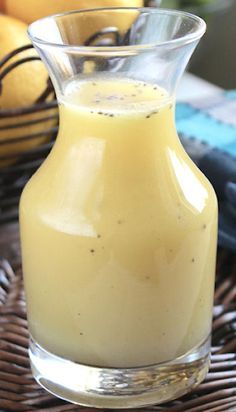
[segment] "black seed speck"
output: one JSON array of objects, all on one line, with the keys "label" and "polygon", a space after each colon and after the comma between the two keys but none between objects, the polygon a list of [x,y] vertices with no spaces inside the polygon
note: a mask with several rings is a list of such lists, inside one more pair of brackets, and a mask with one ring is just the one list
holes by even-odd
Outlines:
[{"label": "black seed speck", "polygon": [[159,113],[157,112],[159,111],[154,111],[150,113],[146,116],[146,118],[150,118],[152,116]]},{"label": "black seed speck", "polygon": [[97,238],[101,238],[101,234],[99,234],[98,233]]},{"label": "black seed speck", "polygon": [[96,251],[94,249],[90,249],[90,252],[93,253]]},{"label": "black seed speck", "polygon": [[109,114],[109,117],[114,117],[114,114]]},{"label": "black seed speck", "polygon": [[173,249],[169,249],[169,252],[172,253],[173,251]]},{"label": "black seed speck", "polygon": [[82,315],[80,314],[82,313],[78,313],[78,316]]},{"label": "black seed speck", "polygon": [[150,276],[145,276],[146,281],[147,280],[150,280]]},{"label": "black seed speck", "polygon": [[120,218],[117,222],[118,224],[122,224],[123,223],[121,219]]},{"label": "black seed speck", "polygon": [[191,262],[194,263],[195,261],[194,257],[193,259],[192,257]]},{"label": "black seed speck", "polygon": [[83,336],[83,334],[84,333],[80,332],[80,335]]},{"label": "black seed speck", "polygon": [[203,230],[205,230],[207,226],[205,223],[203,226]]}]

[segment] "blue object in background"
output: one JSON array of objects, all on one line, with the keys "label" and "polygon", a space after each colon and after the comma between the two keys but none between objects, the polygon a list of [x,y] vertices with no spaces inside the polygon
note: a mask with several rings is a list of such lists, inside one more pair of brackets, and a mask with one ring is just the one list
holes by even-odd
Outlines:
[{"label": "blue object in background", "polygon": [[[236,126],[231,124],[221,122],[217,120],[211,116],[207,113],[193,107],[188,104],[184,103],[178,103],[176,109],[176,117],[177,129],[180,135],[190,136],[203,142],[213,147],[223,151],[231,155],[236,156]],[[235,120],[236,118],[236,111],[235,113]]]},{"label": "blue object in background", "polygon": [[232,91],[222,94],[222,98],[218,101],[214,108],[214,103],[205,109],[196,108],[187,103],[177,103],[176,110],[176,123],[178,132],[182,142],[190,156],[211,182],[216,192],[219,202],[219,244],[236,251],[236,91]]}]

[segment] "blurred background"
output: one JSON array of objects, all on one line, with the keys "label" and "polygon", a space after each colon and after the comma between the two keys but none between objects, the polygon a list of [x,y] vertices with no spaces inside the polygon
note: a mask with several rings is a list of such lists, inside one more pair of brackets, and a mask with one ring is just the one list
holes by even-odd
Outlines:
[{"label": "blurred background", "polygon": [[161,6],[167,8],[171,7],[192,12],[204,18],[207,23],[207,31],[192,59],[189,70],[193,73],[223,88],[228,89],[236,88],[236,49],[235,45],[236,33],[236,0],[163,0]]}]

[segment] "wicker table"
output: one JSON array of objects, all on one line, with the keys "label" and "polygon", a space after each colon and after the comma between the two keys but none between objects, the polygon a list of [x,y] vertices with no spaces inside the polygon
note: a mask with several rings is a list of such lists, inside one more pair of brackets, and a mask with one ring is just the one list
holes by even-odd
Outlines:
[{"label": "wicker table", "polygon": [[[1,228],[0,243],[0,253],[5,255],[0,261],[0,411],[44,411],[55,412],[89,410],[88,408],[84,408],[61,401],[40,388],[33,379],[30,371],[27,353],[28,337],[25,302],[22,281],[21,267],[19,261],[19,250],[17,225]],[[217,412],[236,411],[236,256],[229,251],[219,250],[218,255],[213,328],[212,357],[210,372],[204,382],[190,394],[167,404],[145,408],[141,411],[198,412]]]}]

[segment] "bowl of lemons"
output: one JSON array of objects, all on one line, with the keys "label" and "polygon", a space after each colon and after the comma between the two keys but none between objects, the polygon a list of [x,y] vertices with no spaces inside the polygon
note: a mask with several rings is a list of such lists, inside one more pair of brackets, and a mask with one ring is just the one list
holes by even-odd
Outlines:
[{"label": "bowl of lemons", "polygon": [[17,217],[18,200],[22,189],[27,180],[50,150],[50,144],[54,138],[57,128],[58,119],[57,104],[52,86],[49,84],[47,72],[39,57],[30,44],[27,35],[27,24],[19,19],[0,13],[0,132],[0,222],[8,221]]},{"label": "bowl of lemons", "polygon": [[[34,148],[46,140],[45,136],[40,136],[46,129],[50,129],[57,123],[57,110],[50,108],[50,104],[55,99],[53,90],[46,96],[46,91],[48,88],[48,76],[45,68],[36,52],[32,49],[27,36],[27,25],[17,19],[1,14],[0,17],[0,123],[0,169],[13,163],[18,159],[21,153]],[[46,106],[49,110],[46,117],[44,111],[39,109],[42,101],[50,103]]]}]

